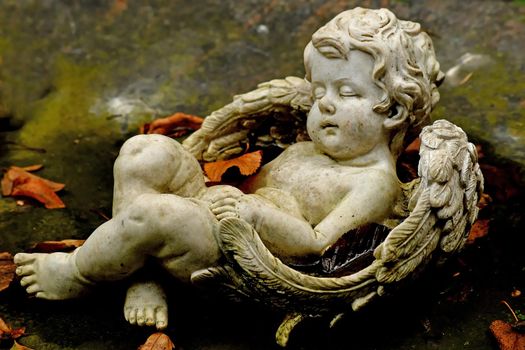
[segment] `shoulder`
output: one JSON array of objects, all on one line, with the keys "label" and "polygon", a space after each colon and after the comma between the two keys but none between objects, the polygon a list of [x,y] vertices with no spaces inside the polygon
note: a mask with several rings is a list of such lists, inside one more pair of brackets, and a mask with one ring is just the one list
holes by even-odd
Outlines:
[{"label": "shoulder", "polygon": [[353,181],[357,186],[353,186],[353,191],[360,191],[373,198],[383,198],[387,202],[391,202],[396,200],[401,191],[401,187],[396,172],[386,171],[382,169],[369,168],[360,172]]}]

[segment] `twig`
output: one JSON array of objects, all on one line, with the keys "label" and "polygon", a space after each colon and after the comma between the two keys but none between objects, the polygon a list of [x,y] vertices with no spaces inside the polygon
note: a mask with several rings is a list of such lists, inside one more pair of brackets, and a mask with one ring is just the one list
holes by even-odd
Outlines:
[{"label": "twig", "polygon": [[34,151],[40,153],[46,153],[46,150],[42,148],[31,147],[23,144],[12,141],[6,141],[5,144],[8,144],[20,147],[27,150]]},{"label": "twig", "polygon": [[510,311],[515,320],[516,323],[520,321],[519,320],[511,306],[505,301],[503,300],[500,302],[505,305]]}]

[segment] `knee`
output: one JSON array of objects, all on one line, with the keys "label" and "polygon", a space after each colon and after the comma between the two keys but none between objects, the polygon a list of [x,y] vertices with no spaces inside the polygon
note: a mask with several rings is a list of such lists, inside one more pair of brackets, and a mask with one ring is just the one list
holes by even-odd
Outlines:
[{"label": "knee", "polygon": [[137,135],[126,141],[122,147],[114,167],[114,174],[116,179],[121,180],[133,179],[145,182],[159,190],[160,190],[168,184],[176,173],[180,165],[179,151],[183,149],[176,141],[161,135]]}]

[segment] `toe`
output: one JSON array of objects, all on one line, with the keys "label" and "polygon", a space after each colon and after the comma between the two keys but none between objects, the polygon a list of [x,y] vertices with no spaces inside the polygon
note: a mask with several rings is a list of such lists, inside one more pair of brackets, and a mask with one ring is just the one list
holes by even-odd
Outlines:
[{"label": "toe", "polygon": [[35,258],[34,258],[33,254],[21,253],[19,253],[14,256],[14,263],[18,265],[22,265],[26,264],[31,263],[33,262]]},{"label": "toe", "polygon": [[151,326],[155,325],[155,321],[154,316],[155,316],[155,312],[153,308],[149,307],[150,308],[146,308],[145,313],[145,324],[149,326]]},{"label": "toe", "polygon": [[26,288],[27,293],[32,294],[42,291],[40,287],[37,283],[33,283],[35,284],[32,284]]},{"label": "toe", "polygon": [[143,310],[142,308],[137,311],[137,323],[139,326],[143,326],[145,321],[144,308]]},{"label": "toe", "polygon": [[129,317],[128,322],[131,324],[136,324],[136,319],[137,309],[132,309],[130,313],[129,312]]},{"label": "toe", "polygon": [[157,309],[155,318],[156,320],[156,328],[159,330],[165,329],[167,326],[167,318],[168,320],[167,313],[167,309],[165,308],[160,308],[158,309]]},{"label": "toe", "polygon": [[18,276],[25,276],[29,275],[34,274],[34,269],[32,265],[24,265],[16,268],[16,271],[15,271]]},{"label": "toe", "polygon": [[36,283],[36,278],[34,275],[30,275],[30,276],[23,277],[20,281],[20,285],[23,287],[29,286],[30,285]]}]

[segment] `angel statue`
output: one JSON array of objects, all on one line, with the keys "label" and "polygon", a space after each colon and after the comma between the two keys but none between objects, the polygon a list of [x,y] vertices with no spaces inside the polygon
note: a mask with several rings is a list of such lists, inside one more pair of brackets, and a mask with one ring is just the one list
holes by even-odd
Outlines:
[{"label": "angel statue", "polygon": [[[133,277],[149,260],[179,281],[213,287],[231,295],[249,298],[288,313],[277,332],[277,343],[285,345],[292,327],[304,318],[319,315],[334,317],[360,308],[406,279],[412,278],[432,259],[443,258],[461,248],[478,211],[476,205],[484,183],[478,164],[476,150],[460,128],[442,119],[430,125],[430,113],[439,99],[438,86],[443,79],[431,40],[417,23],[397,19],[390,10],[356,8],[342,13],[314,33],[304,52],[305,78],[291,77],[260,84],[256,90],[234,97],[233,102],[207,116],[201,128],[182,143],[161,135],[138,135],[124,143],[114,166],[113,218],[96,229],[81,247],[70,253],[34,254],[19,253],[15,257],[20,283],[31,294],[44,299],[78,298],[99,283]],[[207,186],[199,163],[239,156],[249,145],[277,155],[237,187],[226,185]],[[168,321],[166,297],[161,286],[155,281],[133,282],[127,293],[123,314],[130,323],[165,328]],[[403,148],[419,134],[421,141],[418,179],[402,184],[396,172],[396,161]]]}]

